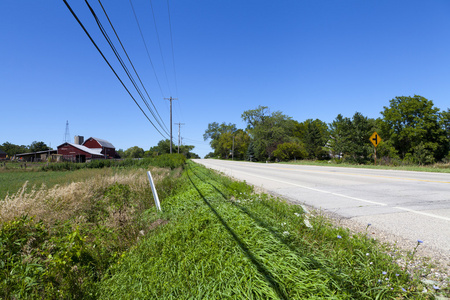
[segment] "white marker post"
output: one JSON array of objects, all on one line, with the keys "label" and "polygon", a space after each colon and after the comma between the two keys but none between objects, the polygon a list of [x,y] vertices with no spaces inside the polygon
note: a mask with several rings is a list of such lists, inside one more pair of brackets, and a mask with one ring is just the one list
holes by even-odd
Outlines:
[{"label": "white marker post", "polygon": [[150,171],[147,172],[147,173],[152,190],[153,195],[155,203],[157,210],[161,211],[161,209],[159,199],[157,193],[156,188],[153,181],[152,176]]}]

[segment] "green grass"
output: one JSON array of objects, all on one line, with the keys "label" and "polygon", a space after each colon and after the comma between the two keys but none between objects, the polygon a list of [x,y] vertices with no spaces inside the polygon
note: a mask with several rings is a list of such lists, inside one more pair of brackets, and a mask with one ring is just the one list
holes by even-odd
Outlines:
[{"label": "green grass", "polygon": [[[244,183],[236,182],[189,161],[183,169],[155,169],[158,190],[163,211],[156,212],[144,169],[135,166],[58,172],[16,172],[28,179],[35,174],[54,174],[45,179],[64,182],[68,180],[93,182],[83,199],[78,188],[73,195],[64,194],[64,200],[70,199],[78,205],[65,219],[52,223],[44,218],[51,213],[46,210],[42,221],[25,216],[0,224],[0,298],[11,299],[113,299],[368,299],[433,299],[433,292],[423,293],[424,284],[400,268],[375,240],[367,238],[365,234],[353,234],[346,229],[333,227],[324,217],[306,216],[300,207],[266,195],[254,194],[252,188]],[[115,181],[105,181],[106,177],[113,175]],[[305,225],[306,218],[312,223],[312,228]],[[448,293],[448,288],[442,286],[442,293]],[[163,165],[172,165],[174,161],[169,160]],[[56,210],[58,214],[58,205],[52,205]]]},{"label": "green grass", "polygon": [[0,172],[0,201],[4,199],[8,193],[11,194],[18,192],[28,180],[27,189],[29,190],[34,186],[39,189],[44,184],[48,187],[52,187],[57,184],[64,184],[72,182],[77,182],[97,174],[106,173],[111,173],[111,170],[106,170],[102,171],[95,169],[80,169],[72,172],[62,171],[47,172],[39,171],[13,170]]},{"label": "green grass", "polygon": [[337,167],[360,168],[374,169],[391,170],[412,171],[425,172],[429,172],[450,173],[450,163],[439,163],[432,165],[428,166],[410,165],[400,166],[378,165],[360,165],[348,163],[337,163],[333,161],[322,161],[300,160],[296,160],[298,161],[282,162],[280,163],[287,164],[304,165],[327,166]]},{"label": "green grass", "polygon": [[[60,183],[69,179],[78,182],[75,189],[73,184],[63,184],[52,189],[45,188],[36,193],[31,191],[20,196],[6,199],[2,208],[2,220],[0,227],[0,299],[98,299],[97,285],[110,266],[116,262],[122,253],[133,247],[152,226],[143,215],[153,204],[152,194],[146,172],[150,168],[119,168],[85,169],[75,171],[55,172],[9,172],[19,179],[34,179],[33,174],[48,176],[40,179],[46,181],[50,178]],[[173,194],[177,189],[177,182],[181,168],[172,170],[168,169],[151,168],[161,201]],[[25,216],[20,213],[24,210],[10,208],[27,207]]]},{"label": "green grass", "polygon": [[[48,187],[52,187],[57,184],[66,184],[72,182],[78,182],[86,178],[94,176],[98,174],[110,175],[122,168],[145,168],[151,166],[174,169],[184,165],[186,159],[181,154],[166,154],[155,157],[138,160],[134,160],[128,159],[120,161],[106,160],[97,160],[87,163],[72,163],[68,162],[62,163],[27,163],[27,168],[21,168],[26,163],[12,162],[6,162],[6,168],[0,163],[0,201],[4,199],[8,193],[10,194],[18,192],[28,180],[27,191],[35,186],[38,190],[44,184]],[[98,169],[105,170],[99,172]]]},{"label": "green grass", "polygon": [[244,183],[237,183],[189,162],[184,175],[184,186],[176,194],[162,202],[163,213],[149,215],[150,220],[165,219],[169,224],[158,227],[117,263],[100,285],[100,298],[105,299],[322,299],[398,299],[409,298],[422,299],[433,298],[430,294],[421,293],[424,285],[400,269],[375,241],[362,234],[353,235],[347,230],[334,227],[321,217],[310,218],[313,228],[307,227],[304,222],[305,216],[301,208],[267,196],[253,194],[251,188]]}]

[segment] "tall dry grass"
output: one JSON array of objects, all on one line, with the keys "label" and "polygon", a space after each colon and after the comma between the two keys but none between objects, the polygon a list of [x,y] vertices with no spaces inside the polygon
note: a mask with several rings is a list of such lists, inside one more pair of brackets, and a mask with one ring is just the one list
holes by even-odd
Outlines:
[{"label": "tall dry grass", "polygon": [[[122,184],[127,185],[134,194],[142,193],[143,190],[149,189],[149,184],[145,169],[133,169],[131,170],[122,170],[114,174],[100,170],[98,175],[90,177],[78,182],[73,182],[63,185],[59,185],[49,188],[44,185],[39,188],[33,187],[29,190],[27,181],[17,193],[7,195],[3,201],[0,201],[0,224],[14,219],[23,215],[34,216],[36,220],[41,220],[46,223],[53,223],[57,221],[64,221],[73,218],[79,218],[81,223],[83,220],[79,212],[88,210],[94,205],[96,201],[101,201],[103,196],[103,192],[110,186],[114,184]],[[155,168],[152,171],[153,178],[157,185],[167,174],[169,170]],[[117,213],[112,211],[111,214]]]}]

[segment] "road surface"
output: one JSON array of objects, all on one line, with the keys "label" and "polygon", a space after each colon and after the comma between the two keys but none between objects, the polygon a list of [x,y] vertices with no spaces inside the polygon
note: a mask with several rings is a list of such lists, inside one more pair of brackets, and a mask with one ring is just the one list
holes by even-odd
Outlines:
[{"label": "road surface", "polygon": [[271,193],[277,194],[295,203],[304,204],[336,214],[344,218],[349,219],[364,227],[369,223],[375,228],[393,236],[397,236],[411,243],[411,249],[417,244],[417,240],[423,240],[423,246],[439,254],[450,262],[450,174],[386,170],[279,164],[267,164],[207,159],[193,160],[207,167],[222,172],[226,175],[264,189]]}]

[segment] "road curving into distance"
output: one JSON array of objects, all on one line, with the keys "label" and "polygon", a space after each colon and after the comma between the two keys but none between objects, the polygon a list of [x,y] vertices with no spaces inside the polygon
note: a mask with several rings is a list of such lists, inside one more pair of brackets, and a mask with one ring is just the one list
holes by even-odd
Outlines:
[{"label": "road curving into distance", "polygon": [[417,240],[423,241],[423,247],[441,255],[445,260],[450,261],[450,173],[436,173],[335,167],[279,164],[268,164],[207,159],[199,159],[192,161],[221,172],[226,175],[264,189],[271,193],[278,194],[294,203],[303,204],[340,216],[364,227],[369,223],[376,229],[411,243],[411,249],[417,244]]}]

